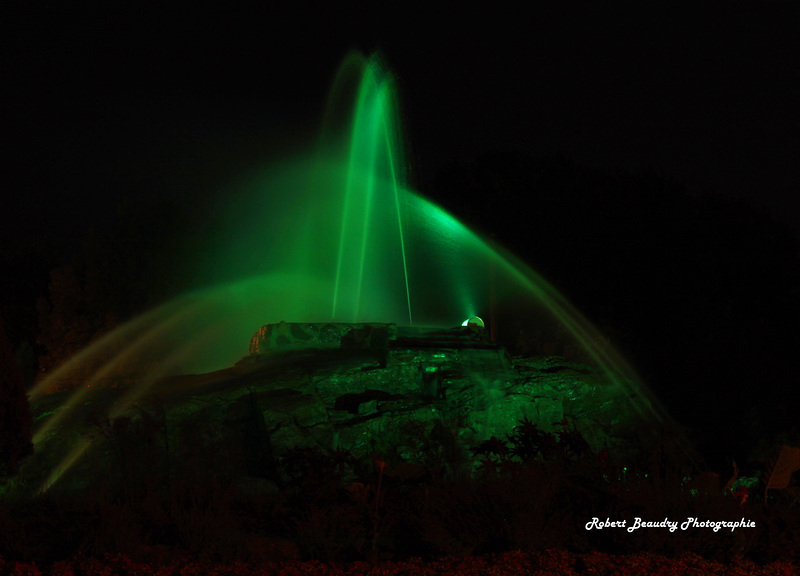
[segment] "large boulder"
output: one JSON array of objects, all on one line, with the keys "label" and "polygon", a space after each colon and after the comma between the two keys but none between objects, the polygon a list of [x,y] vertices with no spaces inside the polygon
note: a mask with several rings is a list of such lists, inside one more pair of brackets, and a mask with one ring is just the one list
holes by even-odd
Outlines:
[{"label": "large boulder", "polygon": [[276,324],[268,324],[261,327],[251,338],[249,349],[250,354],[261,354],[271,351],[304,348],[335,348],[342,347],[372,349],[385,349],[390,339],[394,339],[397,334],[397,327],[393,324],[371,323],[292,323],[283,321]]}]

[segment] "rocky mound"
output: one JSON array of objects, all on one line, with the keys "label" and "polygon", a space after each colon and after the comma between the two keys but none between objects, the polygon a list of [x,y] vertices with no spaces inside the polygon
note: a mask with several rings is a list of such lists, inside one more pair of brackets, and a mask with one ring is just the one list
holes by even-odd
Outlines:
[{"label": "rocky mound", "polygon": [[[524,418],[546,431],[577,429],[596,452],[621,446],[637,427],[637,416],[627,392],[607,380],[599,370],[558,357],[510,358],[504,349],[490,343],[481,329],[420,330],[400,329],[386,325],[354,327],[350,332],[338,330],[338,346],[327,341],[333,329],[315,331],[307,325],[294,329],[289,325],[276,330],[261,329],[261,347],[229,369],[207,374],[173,377],[161,381],[147,393],[123,406],[119,402],[131,389],[92,390],[78,399],[65,392],[42,397],[32,406],[37,427],[48,426],[22,472],[23,481],[33,485],[87,486],[104,466],[97,462],[115,458],[115,452],[125,451],[128,460],[138,453],[150,460],[196,458],[233,468],[243,477],[275,480],[275,462],[291,449],[312,448],[326,453],[345,451],[362,463],[376,455],[393,465],[412,464],[422,470],[435,464],[432,460],[446,458],[471,466],[473,449],[492,437],[505,438]],[[274,337],[271,347],[263,346],[270,334],[302,334],[327,334],[324,346],[315,346],[311,337],[300,347]]]}]

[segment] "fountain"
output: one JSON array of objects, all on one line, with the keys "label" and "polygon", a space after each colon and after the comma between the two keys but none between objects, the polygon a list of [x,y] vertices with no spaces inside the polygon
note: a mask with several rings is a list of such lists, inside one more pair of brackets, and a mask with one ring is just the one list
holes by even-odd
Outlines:
[{"label": "fountain", "polygon": [[[207,373],[226,369],[247,354],[248,341],[261,325],[282,322],[386,323],[438,328],[455,326],[481,315],[494,330],[496,309],[513,310],[519,323],[536,327],[542,334],[562,334],[647,420],[660,421],[663,416],[632,370],[582,315],[530,267],[500,247],[474,233],[441,208],[411,189],[407,183],[396,92],[391,74],[378,56],[348,55],[336,79],[323,133],[312,153],[266,169],[248,185],[227,195],[218,209],[221,219],[210,226],[207,244],[198,250],[211,273],[207,285],[136,318],[87,348],[40,382],[30,394],[35,403],[54,390],[72,390],[39,424],[34,440],[38,451],[47,446],[61,423],[103,389],[119,386],[122,390],[109,409],[111,419],[125,412],[148,393],[158,390],[169,375]],[[85,451],[84,442],[77,442],[44,485],[49,488]],[[338,101],[356,102],[344,110],[334,104]]]}]

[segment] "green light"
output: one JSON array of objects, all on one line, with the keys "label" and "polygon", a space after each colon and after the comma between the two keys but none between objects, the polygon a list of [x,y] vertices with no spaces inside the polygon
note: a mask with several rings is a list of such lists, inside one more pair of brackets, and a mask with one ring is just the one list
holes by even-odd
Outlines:
[{"label": "green light", "polygon": [[[402,174],[398,173],[398,166],[403,166],[396,115],[397,103],[395,86],[390,74],[378,59],[374,57],[366,61],[362,78],[359,84],[349,146],[349,157],[341,221],[331,317],[338,320],[355,321],[362,320],[362,296],[365,289],[373,293],[381,280],[375,266],[380,266],[388,251],[398,250],[409,325],[413,322],[411,310],[410,284],[401,211]],[[397,241],[389,239],[392,227],[397,229]]]},{"label": "green light", "polygon": [[34,422],[37,422],[50,416],[57,412],[55,411],[57,410],[50,410],[52,411],[47,411],[40,414],[35,417]]},{"label": "green light", "polygon": [[[111,411],[120,415],[159,383],[157,378],[170,374],[207,372],[228,367],[245,355],[251,335],[264,324],[281,322],[369,321],[403,323],[415,323],[449,328],[465,315],[482,311],[489,326],[495,327],[495,302],[531,317],[536,328],[563,331],[569,343],[586,352],[620,398],[629,398],[633,408],[649,421],[661,422],[666,417],[630,366],[574,307],[530,266],[465,227],[447,212],[407,187],[395,82],[379,58],[350,57],[339,74],[334,96],[348,102],[336,130],[326,129],[326,139],[312,152],[276,160],[241,185],[222,191],[219,212],[210,213],[202,237],[187,253],[196,255],[197,289],[139,317],[88,347],[35,387],[30,396],[33,401],[63,380],[80,378],[83,385],[62,408],[42,421],[33,441],[40,443],[82,402],[111,379],[135,376],[137,384]],[[330,105],[325,126],[335,125],[337,107]],[[64,460],[63,470],[80,457],[77,450]]]}]

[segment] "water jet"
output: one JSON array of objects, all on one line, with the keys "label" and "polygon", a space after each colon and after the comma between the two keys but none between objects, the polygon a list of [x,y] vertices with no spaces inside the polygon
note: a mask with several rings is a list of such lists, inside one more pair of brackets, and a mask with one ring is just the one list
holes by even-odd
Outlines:
[{"label": "water jet", "polygon": [[[633,370],[571,304],[528,265],[499,246],[477,235],[440,207],[412,189],[407,181],[397,94],[391,74],[379,57],[348,56],[335,85],[335,101],[355,102],[344,110],[331,106],[324,135],[308,155],[264,170],[245,189],[226,195],[222,219],[208,229],[216,231],[198,252],[214,271],[207,284],[121,326],[42,380],[30,394],[34,404],[47,393],[75,389],[51,417],[43,418],[35,436],[37,450],[46,450],[54,431],[101,388],[120,387],[122,392],[106,409],[110,417],[119,417],[154,394],[167,393],[175,375],[218,374],[202,381],[220,386],[246,378],[249,385],[266,375],[263,369],[236,364],[246,355],[263,352],[247,345],[266,326],[338,326],[349,325],[346,334],[366,325],[416,327],[429,336],[397,347],[395,356],[382,363],[378,369],[394,368],[397,378],[422,379],[427,397],[443,400],[448,372],[453,381],[470,377],[486,390],[485,400],[494,407],[479,412],[486,423],[473,426],[486,432],[497,429],[491,419],[513,422],[518,413],[501,414],[504,371],[500,363],[489,378],[468,360],[451,361],[448,351],[468,349],[443,331],[468,318],[466,330],[484,325],[478,314],[488,315],[493,328],[495,306],[518,310],[518,321],[536,326],[545,339],[566,341],[606,382],[605,402],[618,402],[617,410],[657,424],[666,418]],[[48,488],[79,459],[89,442],[72,449],[44,485]],[[201,379],[181,380],[184,392]],[[474,350],[495,350],[489,342]],[[403,361],[414,365],[408,371],[402,367]],[[412,402],[414,410],[427,410]]]}]

